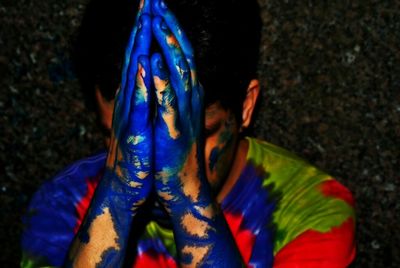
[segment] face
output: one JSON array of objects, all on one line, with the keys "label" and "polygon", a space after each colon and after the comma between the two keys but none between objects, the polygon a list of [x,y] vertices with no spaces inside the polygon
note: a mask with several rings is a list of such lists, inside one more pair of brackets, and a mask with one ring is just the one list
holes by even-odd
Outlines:
[{"label": "face", "polygon": [[[211,186],[215,193],[219,191],[228,175],[231,169],[232,163],[234,159],[239,139],[239,129],[236,118],[232,112],[223,108],[219,103],[214,103],[206,108],[205,113],[205,124],[204,128],[205,148],[205,165],[206,175]],[[114,102],[104,100],[99,93],[96,96],[100,121],[105,133],[106,145],[108,146],[111,130],[112,116]]]},{"label": "face", "polygon": [[207,107],[205,111],[205,127],[204,131],[205,143],[205,164],[206,174],[209,182],[214,191],[218,192],[228,176],[232,166],[236,153],[239,140],[239,129],[238,124],[233,112],[223,108],[218,102]]}]

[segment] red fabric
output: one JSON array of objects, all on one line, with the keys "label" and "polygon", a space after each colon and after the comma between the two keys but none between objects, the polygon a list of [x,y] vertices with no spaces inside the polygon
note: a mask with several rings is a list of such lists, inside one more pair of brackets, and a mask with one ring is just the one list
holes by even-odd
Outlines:
[{"label": "red fabric", "polygon": [[136,257],[135,261],[132,267],[139,267],[143,268],[144,267],[148,268],[155,267],[176,268],[178,267],[176,263],[172,258],[160,253],[154,252],[150,250],[143,253]]},{"label": "red fabric", "polygon": [[241,224],[243,220],[243,216],[239,215],[231,214],[227,212],[224,212],[224,215],[233,236],[235,240],[237,245],[245,264],[249,263],[256,237],[250,230],[245,230],[240,228]]},{"label": "red fabric", "polygon": [[98,175],[94,178],[86,178],[85,181],[87,185],[87,191],[85,195],[80,201],[80,202],[75,205],[76,210],[77,214],[78,215],[76,224],[74,228],[74,233],[76,234],[77,233],[84,218],[88,209],[96,188],[102,176],[101,172],[99,175]]},{"label": "red fabric", "polygon": [[326,233],[321,233],[313,230],[307,231],[299,236],[279,251],[274,260],[274,268],[302,268],[306,267],[313,268],[333,268],[346,267],[351,263],[355,256],[354,231],[354,220],[351,218],[338,227],[333,227],[331,231]]},{"label": "red fabric", "polygon": [[353,207],[355,206],[355,202],[353,197],[350,191],[344,186],[337,181],[335,180],[329,180],[324,182],[323,182],[321,186],[321,191],[324,195],[328,197],[332,197],[344,200],[348,204]]}]

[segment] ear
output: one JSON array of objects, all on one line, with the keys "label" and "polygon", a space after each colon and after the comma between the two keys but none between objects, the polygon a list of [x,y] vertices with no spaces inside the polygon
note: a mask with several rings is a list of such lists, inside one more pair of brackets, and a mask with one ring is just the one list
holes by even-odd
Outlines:
[{"label": "ear", "polygon": [[252,119],[253,114],[260,91],[260,85],[258,80],[256,79],[252,79],[254,80],[251,80],[247,89],[247,94],[245,99],[243,103],[242,120],[241,131],[245,128],[249,127],[250,124]]}]

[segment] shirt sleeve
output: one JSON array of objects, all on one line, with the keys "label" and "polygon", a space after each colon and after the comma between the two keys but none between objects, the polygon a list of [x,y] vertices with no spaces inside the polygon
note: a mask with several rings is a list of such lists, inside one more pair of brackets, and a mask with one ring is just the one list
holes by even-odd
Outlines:
[{"label": "shirt sleeve", "polygon": [[[347,267],[353,261],[356,252],[355,239],[355,222],[353,217],[350,217],[339,226],[332,227],[330,231],[326,232],[321,232],[313,230],[307,230],[282,248],[276,255],[274,259],[274,268],[298,268],[302,267],[317,268],[332,268]],[[336,181],[332,180],[322,184],[321,189],[325,195],[340,199],[344,201],[351,206],[354,207],[354,201],[351,194],[346,188]]]},{"label": "shirt sleeve", "polygon": [[27,212],[23,217],[23,222],[24,228],[21,237],[22,258],[21,263],[21,267],[42,267],[51,265],[58,267],[62,265],[69,248],[70,244],[76,233],[81,223],[91,199],[95,188],[102,175],[102,171],[105,159],[105,152],[97,155],[83,159],[74,163],[62,171],[56,176],[42,185],[32,198],[28,208]]}]

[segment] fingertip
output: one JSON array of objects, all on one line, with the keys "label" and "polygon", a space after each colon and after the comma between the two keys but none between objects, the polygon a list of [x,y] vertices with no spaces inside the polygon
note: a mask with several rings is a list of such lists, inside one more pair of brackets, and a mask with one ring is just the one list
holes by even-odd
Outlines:
[{"label": "fingertip", "polygon": [[168,7],[167,6],[164,0],[158,0],[159,8],[160,6],[161,10],[167,10]]},{"label": "fingertip", "polygon": [[167,24],[162,17],[158,16],[155,16],[153,19],[153,28],[155,31],[159,31],[163,32],[167,34],[171,31],[170,30]]},{"label": "fingertip", "polygon": [[149,0],[144,0],[143,4],[141,6],[143,14],[144,13],[149,13],[150,15],[152,7],[151,6],[151,2],[153,1]]},{"label": "fingertip", "polygon": [[152,8],[153,14],[160,15],[161,15],[160,10],[161,12],[161,7],[160,9],[161,5],[160,0],[153,0],[152,3]]},{"label": "fingertip", "polygon": [[138,58],[139,63],[143,66],[148,67],[149,65],[149,57],[145,55],[140,55]]},{"label": "fingertip", "polygon": [[144,55],[140,55],[138,58],[138,62],[143,68],[148,69],[150,67],[149,64],[149,60],[148,56]]},{"label": "fingertip", "polygon": [[159,72],[160,72],[165,69],[164,63],[162,57],[160,53],[156,53],[152,55],[151,61],[151,65],[152,69],[157,70]]},{"label": "fingertip", "polygon": [[150,83],[151,79],[151,75],[150,71],[151,71],[149,60],[149,57],[145,55],[140,55],[138,58],[138,75],[140,75],[144,81],[146,87],[149,88]]},{"label": "fingertip", "polygon": [[163,16],[167,14],[165,13],[168,12],[168,7],[165,2],[166,1],[160,0],[155,0],[153,6],[153,10],[154,14],[161,15]]},{"label": "fingertip", "polygon": [[142,14],[140,17],[138,24],[139,24],[138,27],[140,37],[143,38],[147,37],[150,38],[151,34],[151,16],[147,14]]},{"label": "fingertip", "polygon": [[168,79],[168,73],[165,67],[165,64],[161,54],[157,53],[156,52],[153,56],[152,54],[151,63],[152,74],[153,78],[155,87],[158,90],[165,89],[166,82]]}]

